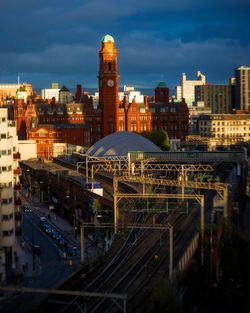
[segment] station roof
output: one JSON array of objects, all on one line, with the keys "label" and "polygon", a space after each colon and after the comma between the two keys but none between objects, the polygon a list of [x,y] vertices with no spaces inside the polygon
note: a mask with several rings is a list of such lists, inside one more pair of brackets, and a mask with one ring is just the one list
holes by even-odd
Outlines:
[{"label": "station roof", "polygon": [[129,151],[134,151],[161,152],[161,149],[149,140],[142,136],[132,132],[128,132],[124,131],[125,132],[116,132],[109,135],[103,138],[97,142],[87,150],[86,154],[90,156],[100,157],[109,156],[127,156]]}]

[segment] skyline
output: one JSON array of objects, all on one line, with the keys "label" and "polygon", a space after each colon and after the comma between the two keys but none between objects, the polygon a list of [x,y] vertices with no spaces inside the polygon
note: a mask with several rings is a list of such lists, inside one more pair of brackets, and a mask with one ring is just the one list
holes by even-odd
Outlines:
[{"label": "skyline", "polygon": [[86,88],[97,88],[98,82],[97,78],[99,66],[98,52],[101,46],[101,39],[106,34],[112,35],[115,41],[115,45],[118,50],[118,61],[120,78],[119,85],[133,85],[139,88],[154,88],[160,81],[164,81],[172,90],[179,82],[182,72],[186,73],[189,80],[195,79],[196,71],[200,70],[206,76],[209,83],[228,83],[228,79],[234,75],[234,69],[240,65],[250,65],[250,36],[249,31],[250,2],[246,0],[239,0],[236,4],[233,0],[187,1],[182,0],[172,1],[157,0],[153,2],[146,0],[139,0],[135,3],[130,0],[118,4],[113,0],[105,1],[55,0],[51,4],[49,0],[25,0],[21,2],[14,0],[0,3],[0,16],[2,23],[0,34],[1,43],[0,48],[0,83],[15,83],[19,74],[21,82],[25,81],[33,84],[34,88],[47,88],[54,81],[72,88],[79,82]]}]

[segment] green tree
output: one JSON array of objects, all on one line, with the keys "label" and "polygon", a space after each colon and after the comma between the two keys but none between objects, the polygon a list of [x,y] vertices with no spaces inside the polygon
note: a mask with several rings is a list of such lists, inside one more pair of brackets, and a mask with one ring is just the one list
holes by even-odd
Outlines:
[{"label": "green tree", "polygon": [[159,147],[164,151],[169,151],[170,149],[170,140],[168,135],[166,131],[162,130],[159,131],[145,132],[144,131],[141,135],[148,139],[158,146]]}]

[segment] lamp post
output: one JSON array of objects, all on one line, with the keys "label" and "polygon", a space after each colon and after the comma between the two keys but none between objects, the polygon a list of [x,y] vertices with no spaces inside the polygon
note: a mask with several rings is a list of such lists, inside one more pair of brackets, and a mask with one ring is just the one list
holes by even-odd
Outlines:
[{"label": "lamp post", "polygon": [[28,169],[30,168],[26,169],[26,173],[29,173],[25,175],[25,177],[27,184],[27,196],[28,198],[31,194],[31,180],[30,169]]},{"label": "lamp post", "polygon": [[34,272],[35,270],[35,260],[34,245],[34,226],[32,222],[31,224],[31,234],[32,250],[32,268]]},{"label": "lamp post", "polygon": [[77,238],[77,222],[75,214],[73,215],[74,221],[74,234],[76,240]]}]

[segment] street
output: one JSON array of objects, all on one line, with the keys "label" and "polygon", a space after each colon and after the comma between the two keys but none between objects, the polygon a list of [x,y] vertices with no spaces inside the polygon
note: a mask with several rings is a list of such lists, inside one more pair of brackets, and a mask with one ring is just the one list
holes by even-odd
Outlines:
[{"label": "street", "polygon": [[[59,248],[53,241],[50,236],[42,231],[39,226],[39,217],[33,209],[32,212],[23,212],[22,225],[23,234],[26,244],[28,243],[40,246],[42,253],[39,255],[34,255],[33,262],[28,266],[33,266],[34,272],[34,276],[26,279],[21,284],[21,286],[39,288],[49,288],[56,287],[61,283],[69,276],[79,268],[79,263],[75,266],[70,266],[68,260],[65,260],[59,252]],[[0,302],[0,311],[7,313],[24,313],[35,307],[45,296],[38,294],[25,294],[19,295],[17,294]]]}]

